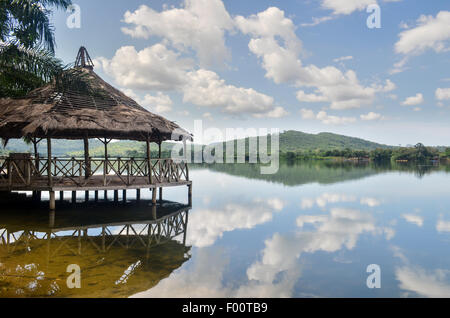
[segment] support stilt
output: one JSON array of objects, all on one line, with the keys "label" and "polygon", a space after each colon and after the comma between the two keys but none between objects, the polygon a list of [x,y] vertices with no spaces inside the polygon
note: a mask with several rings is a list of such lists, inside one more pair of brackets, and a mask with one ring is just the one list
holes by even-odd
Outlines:
[{"label": "support stilt", "polygon": [[139,201],[140,201],[141,197],[141,191],[142,190],[138,189],[136,191],[136,200]]},{"label": "support stilt", "polygon": [[162,202],[163,200],[163,188],[161,188],[163,187],[159,188],[159,201]]},{"label": "support stilt", "polygon": [[60,191],[60,201],[64,201],[64,192],[62,191]]},{"label": "support stilt", "polygon": [[114,202],[118,202],[118,190],[114,190]]},{"label": "support stilt", "polygon": [[99,191],[97,190],[93,193],[95,193],[95,202],[98,202],[99,198]]},{"label": "support stilt", "polygon": [[55,197],[55,193],[54,191],[50,191],[49,194],[49,201],[50,199],[49,205],[50,211],[54,211],[56,207]]},{"label": "support stilt", "polygon": [[192,206],[192,184],[191,184],[189,185],[188,186],[188,205]]},{"label": "support stilt", "polygon": [[156,205],[156,200],[157,188],[153,188],[152,191],[152,204],[155,205]]},{"label": "support stilt", "polygon": [[76,202],[76,191],[72,191],[72,203],[75,204]]},{"label": "support stilt", "polygon": [[126,202],[127,200],[127,191],[125,188],[123,191],[123,195],[122,196],[123,202]]}]

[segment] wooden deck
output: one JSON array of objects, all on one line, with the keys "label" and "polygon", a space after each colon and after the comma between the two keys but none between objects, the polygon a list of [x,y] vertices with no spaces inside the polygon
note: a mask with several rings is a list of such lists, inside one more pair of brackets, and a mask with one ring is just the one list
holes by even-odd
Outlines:
[{"label": "wooden deck", "polygon": [[67,158],[34,158],[26,157],[0,157],[0,191],[31,191],[38,194],[43,191],[48,191],[50,195],[50,209],[55,210],[55,192],[62,191],[86,191],[96,191],[96,197],[99,190],[112,191],[134,189],[140,192],[140,189],[153,189],[152,202],[156,203],[156,189],[160,188],[160,200],[162,200],[162,188],[169,187],[188,186],[188,198],[191,205],[192,198],[192,183],[189,179],[189,168],[185,161],[176,162],[171,159],[121,158],[96,159],[92,158],[87,159]]}]

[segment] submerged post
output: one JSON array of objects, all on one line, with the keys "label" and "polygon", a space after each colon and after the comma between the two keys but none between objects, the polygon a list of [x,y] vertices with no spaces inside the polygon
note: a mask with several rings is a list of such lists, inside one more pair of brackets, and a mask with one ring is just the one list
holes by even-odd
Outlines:
[{"label": "submerged post", "polygon": [[49,205],[50,211],[54,211],[56,207],[55,197],[55,193],[54,191],[50,191],[49,194]]}]

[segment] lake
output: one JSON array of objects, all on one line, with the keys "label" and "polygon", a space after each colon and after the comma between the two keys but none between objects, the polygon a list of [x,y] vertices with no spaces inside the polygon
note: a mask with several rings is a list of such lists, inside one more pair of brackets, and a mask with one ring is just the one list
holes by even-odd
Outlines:
[{"label": "lake", "polygon": [[[282,163],[277,175],[260,175],[258,165],[203,165],[192,167],[190,175],[193,182],[193,207],[187,206],[187,188],[173,188],[164,192],[164,203],[153,208],[149,202],[151,193],[143,190],[141,202],[95,202],[83,203],[84,193],[79,194],[79,203],[72,205],[67,200],[52,216],[45,211],[46,203],[37,209],[25,202],[20,207],[4,203],[0,215],[0,296],[13,297],[240,297],[450,297],[450,166],[421,166],[360,164],[325,162],[306,162],[302,163]],[[79,267],[81,289],[69,288],[69,281],[73,264]],[[368,288],[367,280],[375,273],[378,288]],[[369,265],[376,265],[377,272],[367,271]],[[133,201],[134,193],[130,190],[126,198]]]}]

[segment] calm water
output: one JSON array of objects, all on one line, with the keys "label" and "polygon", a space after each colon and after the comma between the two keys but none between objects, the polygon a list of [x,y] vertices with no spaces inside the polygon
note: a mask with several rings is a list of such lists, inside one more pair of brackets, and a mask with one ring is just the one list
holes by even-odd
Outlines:
[{"label": "calm water", "polygon": [[[445,166],[397,167],[322,163],[307,163],[294,165],[283,164],[275,176],[261,176],[256,165],[228,165],[197,167],[191,170],[194,193],[192,209],[184,205],[187,201],[186,187],[165,190],[164,198],[182,204],[165,203],[154,210],[145,200],[139,204],[125,203],[94,203],[71,206],[68,202],[59,207],[54,219],[44,210],[24,206],[20,209],[2,205],[0,216],[0,295],[9,297],[28,296],[123,297],[450,297],[450,168]],[[372,263],[381,267],[381,289],[370,289],[366,287],[367,267]],[[72,263],[81,267],[81,289],[67,289],[67,267]],[[150,192],[143,192],[142,197],[150,199]],[[127,199],[134,199],[130,191]]]}]

